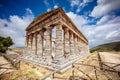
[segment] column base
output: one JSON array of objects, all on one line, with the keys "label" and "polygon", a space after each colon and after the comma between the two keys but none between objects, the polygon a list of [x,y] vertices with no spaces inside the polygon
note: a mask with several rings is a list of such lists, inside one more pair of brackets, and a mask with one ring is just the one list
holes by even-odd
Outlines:
[{"label": "column base", "polygon": [[49,68],[47,69],[54,70],[59,70],[59,72],[63,72],[68,69],[71,65],[73,63],[79,60],[83,60],[81,59],[89,54],[87,53],[82,53],[80,54],[79,54],[75,55],[77,54],[72,54],[67,58],[66,58],[62,55],[56,55],[53,59],[52,57],[47,55],[41,56],[42,57],[32,54],[23,54],[23,56],[21,56],[21,60],[24,60],[33,64],[36,64],[41,66],[42,67]]},{"label": "column base", "polygon": [[54,57],[52,61],[52,63],[56,64],[60,64],[59,65],[64,63],[65,58],[63,57],[65,56],[58,56],[60,57],[56,56],[58,57]]},{"label": "column base", "polygon": [[31,50],[31,54],[35,54],[35,50]]},{"label": "column base", "polygon": [[40,57],[42,57],[42,52],[41,51],[37,51],[37,55]]}]

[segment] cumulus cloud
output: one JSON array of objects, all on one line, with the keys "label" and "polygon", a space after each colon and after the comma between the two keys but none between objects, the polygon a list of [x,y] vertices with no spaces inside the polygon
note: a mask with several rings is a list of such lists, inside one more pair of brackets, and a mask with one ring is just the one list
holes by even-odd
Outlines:
[{"label": "cumulus cloud", "polygon": [[109,32],[107,36],[105,37],[106,39],[119,38],[120,40],[120,31],[119,33],[120,30],[114,30],[116,31]]},{"label": "cumulus cloud", "polygon": [[88,3],[94,1],[92,0],[83,0],[84,3]]},{"label": "cumulus cloud", "polygon": [[47,11],[48,12],[52,9],[48,8]]},{"label": "cumulus cloud", "polygon": [[12,47],[23,47],[24,46],[25,36],[25,28],[29,25],[32,20],[33,20],[34,16],[31,10],[32,9],[27,8],[26,11],[26,13],[21,17],[17,15],[11,15],[10,14],[9,19],[0,19],[0,35],[5,37],[10,36],[11,36],[13,40],[15,43],[16,44]]},{"label": "cumulus cloud", "polygon": [[96,5],[91,13],[91,16],[96,17],[100,17],[112,12],[113,11],[119,9],[120,9],[120,0],[98,0],[97,3],[97,7]]},{"label": "cumulus cloud", "polygon": [[55,4],[54,9],[58,8],[57,4],[56,6]]},{"label": "cumulus cloud", "polygon": [[109,21],[110,20],[115,18],[115,15],[106,15],[102,17],[97,23],[97,25],[102,25],[108,23]]},{"label": "cumulus cloud", "polygon": [[92,25],[86,24],[90,21],[88,20],[82,16],[76,14],[72,12],[68,12],[67,14],[75,24],[82,33],[86,36],[89,41],[89,46],[92,47],[97,46],[97,45],[106,43],[116,41],[120,41],[120,25],[119,21],[120,23],[120,18],[119,16],[109,15],[103,16],[99,21],[98,20],[96,24]]},{"label": "cumulus cloud", "polygon": [[49,8],[50,2],[49,4],[48,0],[45,0],[43,1],[45,5],[47,8],[47,12],[51,10],[50,6]]},{"label": "cumulus cloud", "polygon": [[68,12],[66,13],[75,24],[77,26],[82,26],[86,24],[88,22],[86,18],[83,16],[78,15],[72,12]]},{"label": "cumulus cloud", "polygon": [[[110,15],[105,15],[93,25],[89,25],[88,22],[89,24],[89,19],[84,16],[76,14],[73,12],[68,12],[66,13],[75,24],[82,33],[86,36],[89,41],[90,48],[91,47],[93,47],[97,45],[110,42],[115,41],[120,41],[120,16]],[[24,46],[25,36],[25,29],[32,20],[33,20],[34,16],[31,10],[32,9],[27,8],[26,11],[26,12],[22,17],[15,15],[11,15],[10,14],[9,19],[0,19],[0,35],[3,36],[11,36],[13,39],[15,43],[14,47],[19,47]]]},{"label": "cumulus cloud", "polygon": [[49,2],[46,0],[43,1],[44,3],[47,7],[48,9],[49,5]]},{"label": "cumulus cloud", "polygon": [[72,4],[70,4],[72,7],[80,5],[79,4],[80,0],[71,0],[70,3]]},{"label": "cumulus cloud", "polygon": [[78,14],[81,10],[83,8],[90,2],[94,1],[92,0],[70,0],[70,5],[73,9],[73,7],[77,7],[76,11]]},{"label": "cumulus cloud", "polygon": [[32,14],[33,14],[32,10],[30,8],[26,8],[26,13],[27,15]]},{"label": "cumulus cloud", "polygon": [[[119,16],[117,17],[112,18],[114,19],[108,20],[109,18],[109,16],[107,20],[105,20],[106,23],[105,24],[103,23],[96,25],[98,24],[94,25],[90,26],[92,25],[90,25],[82,27],[82,31],[85,31],[83,33],[85,34],[89,41],[90,45],[90,47],[93,47],[100,44],[108,43],[109,42],[120,41],[120,26],[119,28],[120,24],[119,22],[118,24],[118,19],[120,22],[120,17]],[[100,20],[96,23],[100,23],[102,21]]]}]

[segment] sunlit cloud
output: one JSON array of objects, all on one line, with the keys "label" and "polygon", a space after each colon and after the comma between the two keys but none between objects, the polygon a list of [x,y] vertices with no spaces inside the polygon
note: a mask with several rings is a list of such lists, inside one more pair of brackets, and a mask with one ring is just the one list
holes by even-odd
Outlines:
[{"label": "sunlit cloud", "polygon": [[9,19],[0,19],[0,26],[1,24],[0,29],[0,35],[3,36],[8,37],[6,36],[11,36],[15,44],[14,43],[13,47],[23,47],[24,46],[25,36],[25,28],[29,25],[32,20],[33,20],[34,16],[31,9],[29,8],[27,8],[26,11],[26,13],[22,16],[21,17],[17,15],[11,15],[10,14]]}]

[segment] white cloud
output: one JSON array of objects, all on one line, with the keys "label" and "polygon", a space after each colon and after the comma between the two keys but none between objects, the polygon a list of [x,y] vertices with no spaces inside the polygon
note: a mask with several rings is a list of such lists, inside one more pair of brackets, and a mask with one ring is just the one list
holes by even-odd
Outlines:
[{"label": "white cloud", "polygon": [[[85,16],[83,16],[79,15],[74,13],[75,12],[68,12],[66,13],[75,24],[82,33],[86,36],[89,41],[89,43],[90,47],[94,47],[94,46],[108,42],[116,41],[120,41],[120,16],[108,15],[103,16],[98,22],[97,20],[97,24],[93,25],[85,25],[90,22],[89,21]],[[26,10],[26,14],[24,16],[20,17],[16,15],[11,15],[8,20],[6,19],[0,19],[0,35],[3,36],[11,36],[16,44],[13,46],[18,47],[24,46],[25,34],[25,29],[32,20],[33,20],[34,16],[31,10],[29,8],[27,9]]]},{"label": "white cloud", "polygon": [[116,31],[118,30],[110,32],[109,32],[107,36],[106,35],[106,39],[119,38],[120,40],[120,31],[119,33],[120,30]]},{"label": "white cloud", "polygon": [[81,8],[77,8],[76,12],[79,13],[81,10]]},{"label": "white cloud", "polygon": [[115,17],[113,19],[109,20],[108,19],[104,22],[107,22],[105,23],[106,24],[102,23],[99,25],[94,25],[92,26],[90,25],[82,27],[82,31],[85,31],[83,33],[85,34],[89,41],[91,47],[101,44],[102,44],[115,41],[120,41],[120,23],[115,21],[117,21],[118,20],[115,20],[119,18],[119,22],[120,20],[120,17]]},{"label": "white cloud", "polygon": [[91,13],[91,16],[96,17],[100,17],[105,15],[115,10],[120,9],[120,0],[98,0],[97,3],[97,7],[96,5]]},{"label": "white cloud", "polygon": [[49,8],[50,2],[49,4],[48,0],[43,0],[44,3],[47,8],[47,12],[51,10],[50,6]]},{"label": "white cloud", "polygon": [[88,3],[94,1],[92,0],[83,0],[84,3]]},{"label": "white cloud", "polygon": [[71,5],[70,3],[71,7],[78,6],[80,2],[80,0],[70,0]]},{"label": "white cloud", "polygon": [[10,15],[8,20],[6,19],[0,19],[0,35],[3,36],[8,37],[6,36],[11,36],[13,40],[15,43],[14,47],[23,47],[24,46],[25,36],[25,28],[29,25],[32,20],[33,20],[34,16],[31,10],[32,9],[27,8],[26,11],[25,15],[21,17],[20,17],[16,15]]},{"label": "white cloud", "polygon": [[100,44],[111,42],[116,41],[120,41],[120,22],[119,24],[120,20],[120,16],[108,15],[103,16],[98,22],[97,20],[97,24],[93,25],[84,25],[90,22],[83,16],[78,15],[72,12],[68,12],[67,14],[75,24],[82,33],[86,36],[89,41],[90,48],[91,47],[93,47]]},{"label": "white cloud", "polygon": [[115,16],[113,15],[106,15],[102,17],[97,23],[97,25],[101,25],[105,24],[111,20],[112,18],[113,20]]},{"label": "white cloud", "polygon": [[26,13],[29,14],[33,14],[32,10],[30,8],[26,8]]},{"label": "white cloud", "polygon": [[79,13],[83,7],[84,8],[89,2],[92,2],[94,0],[70,0],[70,4],[73,9],[73,7],[77,7],[77,8],[76,12]]},{"label": "white cloud", "polygon": [[56,6],[55,4],[54,9],[58,8],[57,4]]},{"label": "white cloud", "polygon": [[47,11],[48,12],[52,9],[48,8]]},{"label": "white cloud", "polygon": [[47,7],[48,9],[49,5],[49,4],[47,0],[42,1],[44,2],[44,3]]},{"label": "white cloud", "polygon": [[72,12],[67,12],[69,13],[66,13],[75,24],[76,26],[80,26],[80,27],[84,25],[88,22],[85,18],[85,17],[78,15]]}]

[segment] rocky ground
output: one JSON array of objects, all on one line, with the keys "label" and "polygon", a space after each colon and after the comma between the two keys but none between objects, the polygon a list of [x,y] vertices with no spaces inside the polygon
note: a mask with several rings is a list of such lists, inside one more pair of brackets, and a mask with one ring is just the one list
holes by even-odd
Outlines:
[{"label": "rocky ground", "polygon": [[[97,78],[100,80],[108,80],[108,78],[114,79],[119,78],[117,74],[113,72],[100,71],[102,70],[98,69],[97,71],[94,67],[95,66],[98,67],[99,67],[98,57],[98,53],[96,52],[94,53],[93,53],[89,55],[85,58],[84,59],[77,62],[77,63],[81,63],[79,64],[75,64],[74,65],[74,74],[73,73],[73,68],[70,68],[65,72],[61,74],[60,73],[56,73],[55,72],[54,77],[64,78],[62,79],[60,79],[56,78],[55,80],[64,80],[66,77],[66,79],[71,77],[72,78],[73,78],[73,74],[75,77],[76,79],[81,80],[90,80],[91,77],[94,80],[96,79],[95,72],[95,70],[97,74]],[[14,69],[9,72],[9,71],[4,74],[5,75],[0,75],[0,80],[40,80],[45,77],[51,73],[53,72],[49,70],[42,67],[39,67],[35,65],[30,64],[25,62],[21,62],[21,65],[19,70],[17,70],[11,65],[7,66],[9,67],[13,67]],[[101,59],[105,62],[109,62],[113,63],[120,64],[120,55],[117,51],[118,54],[111,54],[108,52],[100,52]],[[9,63],[5,58],[1,56],[0,59],[0,65],[2,64]],[[45,79],[47,80],[52,80],[52,75],[51,75],[49,76],[47,76],[49,77]],[[90,66],[80,65],[81,64],[85,64],[92,65],[93,67]],[[112,67],[114,65],[109,64],[108,65]],[[117,69],[117,70],[120,69],[118,66]],[[2,71],[1,67],[0,70],[1,71]],[[88,74],[88,76],[85,75]]]},{"label": "rocky ground", "polygon": [[14,71],[15,69],[11,64],[10,62],[6,60],[3,56],[0,56],[0,75],[3,74]]}]

